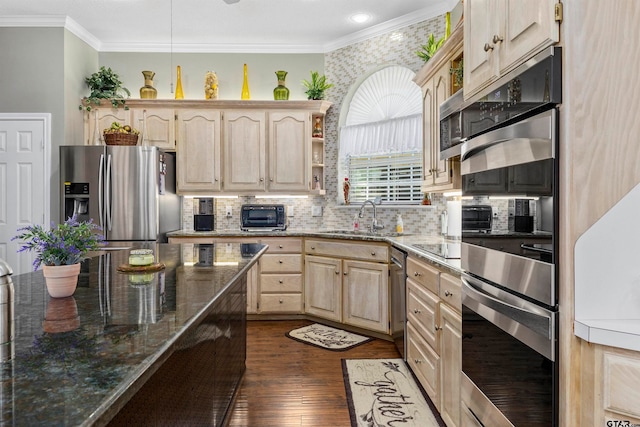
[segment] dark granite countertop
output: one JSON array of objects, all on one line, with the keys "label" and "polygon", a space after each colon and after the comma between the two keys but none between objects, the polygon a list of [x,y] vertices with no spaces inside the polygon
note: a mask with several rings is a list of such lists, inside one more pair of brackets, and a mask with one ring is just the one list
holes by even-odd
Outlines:
[{"label": "dark granite countertop", "polygon": [[261,245],[257,254],[242,257],[241,244],[205,245],[184,244],[180,245],[156,244],[155,248],[156,260],[167,265],[163,271],[141,274],[125,274],[117,271],[117,267],[128,262],[129,250],[111,251],[83,261],[77,290],[71,298],[55,299],[48,297],[41,271],[12,277],[15,289],[15,334],[12,344],[6,344],[15,355],[12,359],[2,363],[0,399],[2,424],[26,426],[83,426],[105,424],[113,414],[114,409],[127,401],[174,350],[185,343],[191,331],[226,288],[249,269],[267,247]]},{"label": "dark granite countertop", "polygon": [[393,232],[383,232],[376,234],[372,234],[365,231],[354,232],[349,230],[321,229],[316,230],[294,229],[289,229],[285,231],[255,231],[247,232],[239,230],[231,230],[209,231],[205,232],[183,229],[167,233],[168,237],[189,238],[209,238],[242,237],[259,239],[261,237],[313,237],[360,241],[385,242],[434,264],[447,268],[454,274],[462,273],[460,259],[446,259],[438,256],[414,246],[416,244],[426,243],[430,244],[452,242],[460,242],[460,240],[448,240],[441,236],[408,233],[400,234]]}]

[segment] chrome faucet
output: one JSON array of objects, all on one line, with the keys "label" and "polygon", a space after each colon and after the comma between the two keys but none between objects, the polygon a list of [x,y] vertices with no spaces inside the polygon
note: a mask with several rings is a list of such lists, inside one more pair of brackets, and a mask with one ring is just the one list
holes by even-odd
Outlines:
[{"label": "chrome faucet", "polygon": [[[376,204],[371,200],[365,200],[362,204],[360,208],[359,215],[358,213],[359,218],[363,218],[364,214],[364,209],[367,203],[370,203],[373,208],[373,217],[370,228],[370,232],[374,233],[379,230],[384,228],[384,225],[382,224],[379,225],[377,221]],[[376,202],[380,199],[376,198]]]}]

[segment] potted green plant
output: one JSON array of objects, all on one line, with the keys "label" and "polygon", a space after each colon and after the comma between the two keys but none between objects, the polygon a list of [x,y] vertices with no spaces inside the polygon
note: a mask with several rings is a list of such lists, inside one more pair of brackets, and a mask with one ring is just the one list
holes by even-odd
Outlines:
[{"label": "potted green plant", "polygon": [[17,252],[31,251],[36,252],[37,256],[33,264],[35,271],[42,265],[49,294],[56,299],[72,295],[75,291],[80,270],[80,262],[86,258],[87,252],[99,249],[103,241],[103,236],[97,233],[101,228],[91,220],[87,222],[79,221],[75,215],[61,224],[53,225],[49,230],[45,230],[41,225],[31,225],[18,229],[19,234],[15,236],[12,240],[20,239],[24,242]]},{"label": "potted green plant", "polygon": [[84,80],[91,91],[90,95],[83,99],[82,103],[78,108],[82,110],[91,111],[93,105],[100,105],[101,100],[105,99],[110,100],[113,107],[117,108],[122,105],[127,111],[126,101],[124,95],[130,98],[130,92],[123,84],[118,75],[109,68],[101,66],[99,70]]},{"label": "potted green plant", "polygon": [[416,52],[417,56],[421,58],[425,63],[428,62],[438,49],[441,47],[445,40],[444,36],[436,41],[434,34],[432,33],[429,37],[426,45],[422,45],[420,50]]},{"label": "potted green plant", "polygon": [[320,76],[317,71],[311,71],[311,81],[306,80],[302,80],[302,84],[308,89],[305,92],[309,100],[322,100],[324,97],[324,92],[329,88],[333,87],[333,84],[327,82],[325,75]]}]

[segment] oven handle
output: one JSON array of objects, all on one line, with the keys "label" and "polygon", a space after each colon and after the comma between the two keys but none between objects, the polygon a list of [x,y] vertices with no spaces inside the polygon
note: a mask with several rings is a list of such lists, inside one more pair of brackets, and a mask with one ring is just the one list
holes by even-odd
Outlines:
[{"label": "oven handle", "polygon": [[[462,301],[464,305],[481,315],[494,324],[551,360],[555,360],[555,352],[554,348],[556,313],[519,298],[485,283],[464,273],[461,277],[462,283]],[[501,298],[486,292],[488,287],[494,288]]]},{"label": "oven handle", "polygon": [[537,115],[469,139],[461,145],[461,174],[465,175],[526,163],[553,158],[555,150],[555,132],[557,120],[557,114],[555,108]]}]

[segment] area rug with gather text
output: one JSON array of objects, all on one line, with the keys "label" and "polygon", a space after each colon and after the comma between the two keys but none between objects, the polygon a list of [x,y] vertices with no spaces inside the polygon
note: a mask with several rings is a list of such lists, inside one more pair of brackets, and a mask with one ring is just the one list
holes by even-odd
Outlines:
[{"label": "area rug with gather text", "polygon": [[408,367],[402,359],[342,359],[342,366],[351,422],[351,427],[396,427],[401,426],[414,427],[445,427],[444,423],[434,410],[423,394]]},{"label": "area rug with gather text", "polygon": [[308,344],[334,351],[345,351],[370,341],[374,338],[368,337],[320,324],[314,322],[314,324],[292,330],[285,335],[295,340]]}]

